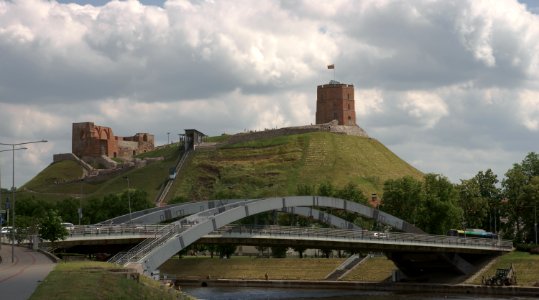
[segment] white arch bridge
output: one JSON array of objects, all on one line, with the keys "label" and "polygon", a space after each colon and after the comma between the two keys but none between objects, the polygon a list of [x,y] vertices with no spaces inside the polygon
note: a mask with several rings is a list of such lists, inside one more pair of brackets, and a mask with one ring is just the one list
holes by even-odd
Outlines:
[{"label": "white arch bridge", "polygon": [[[137,269],[140,273],[149,274],[170,258],[181,250],[201,239],[211,239],[219,229],[244,218],[268,211],[279,210],[306,215],[315,216],[320,220],[338,227],[350,229],[344,242],[340,236],[311,237],[307,240],[316,240],[318,245],[324,244],[335,249],[338,245],[348,244],[347,249],[366,249],[382,251],[406,274],[412,276],[450,270],[457,274],[467,274],[473,271],[476,264],[496,255],[513,250],[509,241],[462,239],[451,237],[428,235],[413,225],[386,213],[361,204],[337,198],[314,196],[297,196],[260,199],[238,200],[218,200],[163,207],[139,212],[131,215],[132,223],[156,223],[191,214],[164,227],[153,237],[145,240],[126,253],[113,257],[111,261]],[[383,239],[373,242],[371,236],[361,236],[362,230],[339,218],[317,210],[311,207],[326,207],[353,212],[381,223],[408,234],[407,239]],[[256,239],[255,235],[246,236],[246,232],[241,237],[230,235],[217,237],[224,240],[245,242]],[[265,240],[279,241],[306,240],[304,237],[289,235],[288,239],[275,235]],[[129,220],[128,214],[102,223],[118,224]],[[395,232],[390,235],[396,236]]]}]

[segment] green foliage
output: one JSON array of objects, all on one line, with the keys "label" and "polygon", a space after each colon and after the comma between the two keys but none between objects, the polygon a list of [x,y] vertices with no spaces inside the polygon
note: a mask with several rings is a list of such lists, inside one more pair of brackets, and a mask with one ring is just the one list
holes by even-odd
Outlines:
[{"label": "green foliage", "polygon": [[316,189],[315,186],[311,185],[303,184],[298,184],[297,186],[297,190],[296,194],[300,196],[306,196],[315,195],[316,193],[315,194]]},{"label": "green foliage", "polygon": [[446,234],[449,229],[458,227],[464,222],[462,214],[462,210],[458,205],[458,198],[456,190],[446,177],[435,174],[426,174],[423,188],[425,200],[421,210],[421,218],[418,219],[418,227],[431,234]]},{"label": "green foliage", "polygon": [[446,234],[449,229],[460,227],[463,221],[462,210],[458,204],[458,197],[455,187],[450,183],[446,177],[435,174],[427,174],[423,183],[410,177],[404,177],[400,179],[386,181],[384,185],[384,197],[380,209],[408,221],[427,232],[433,234]]},{"label": "green foliage", "polygon": [[492,232],[497,231],[499,222],[499,212],[501,201],[501,190],[497,186],[498,182],[497,175],[494,174],[491,169],[488,170],[483,173],[481,170],[473,179],[479,186],[480,193],[481,197],[487,201],[488,211],[487,217],[483,219],[482,225],[480,228],[488,229]]},{"label": "green foliage", "polygon": [[537,208],[539,205],[539,156],[531,151],[520,164],[514,164],[512,168],[506,172],[505,178],[502,182],[503,194],[506,200],[504,205],[501,205],[501,215],[507,218],[508,221],[503,228],[504,236],[509,238],[513,238],[515,242],[520,243],[535,240],[535,231],[534,224]]},{"label": "green foliage", "polygon": [[463,210],[464,215],[464,219],[466,223],[466,227],[471,228],[483,228],[483,224],[484,220],[488,214],[488,200],[482,197],[480,188],[479,183],[475,180],[471,179],[469,180],[461,180],[461,184],[457,186],[458,191],[459,195],[459,202],[460,206]]},{"label": "green foliage", "polygon": [[415,224],[419,217],[422,210],[423,200],[422,182],[410,176],[406,176],[399,179],[393,179],[387,180],[384,184],[383,197],[383,201],[380,207],[381,210],[388,213],[401,218],[412,224]]},{"label": "green foliage", "polygon": [[51,241],[53,243],[58,240],[62,240],[66,238],[68,234],[67,229],[61,224],[62,220],[55,210],[48,210],[45,216],[41,221],[40,226],[39,233],[42,239]]},{"label": "green foliage", "polygon": [[272,257],[277,258],[285,258],[286,256],[286,252],[288,248],[283,246],[273,246],[272,248],[271,246],[271,251]]},{"label": "green foliage", "polygon": [[217,245],[216,249],[219,254],[220,258],[230,258],[230,257],[236,250],[237,245],[227,244],[219,244],[221,245]]}]

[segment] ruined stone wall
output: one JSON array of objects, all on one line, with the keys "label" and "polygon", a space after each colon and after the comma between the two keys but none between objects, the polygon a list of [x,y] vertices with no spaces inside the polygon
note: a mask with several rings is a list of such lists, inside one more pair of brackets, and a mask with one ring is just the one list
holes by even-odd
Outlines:
[{"label": "ruined stone wall", "polygon": [[114,135],[111,128],[102,126],[97,126],[92,122],[83,122],[81,123],[73,123],[72,136],[72,153],[79,157],[94,158],[98,158],[102,156],[106,156],[112,158],[119,157],[128,159],[138,154],[153,150],[154,148],[154,135],[146,133],[138,133],[130,137],[119,137]]},{"label": "ruined stone wall", "polygon": [[72,132],[72,152],[79,157],[89,156],[92,157],[98,157],[102,155],[113,157],[118,151],[116,137],[115,137],[111,128],[102,126],[97,126],[92,122],[84,122],[82,123],[73,123]]},{"label": "ruined stone wall", "polygon": [[227,144],[231,144],[235,143],[275,137],[286,135],[301,134],[313,132],[330,132],[340,134],[368,137],[367,133],[364,130],[357,126],[349,126],[337,125],[337,120],[329,123],[323,124],[310,125],[294,127],[290,127],[253,132],[240,133],[232,136],[228,139]]},{"label": "ruined stone wall", "polygon": [[138,154],[138,142],[133,141],[119,140],[118,141],[118,156],[116,157],[125,158],[129,158],[134,156]]}]

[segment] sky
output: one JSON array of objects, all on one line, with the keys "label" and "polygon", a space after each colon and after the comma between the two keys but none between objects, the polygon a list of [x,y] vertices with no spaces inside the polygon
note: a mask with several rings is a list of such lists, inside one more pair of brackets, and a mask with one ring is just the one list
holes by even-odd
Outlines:
[{"label": "sky", "polygon": [[[154,134],[158,145],[177,140],[184,129],[194,128],[210,136],[270,128],[307,125],[315,122],[316,87],[333,79],[355,85],[357,124],[400,157],[423,172],[441,174],[458,183],[490,168],[502,179],[514,163],[520,163],[528,152],[539,152],[539,1],[491,0],[355,0],[191,1],[86,1],[0,0],[0,143],[17,143],[46,139],[47,143],[28,144],[28,150],[15,151],[15,186],[21,186],[52,162],[53,154],[71,152],[71,123],[90,122],[112,128],[115,135],[128,137],[142,131]],[[0,153],[1,186],[8,189],[12,184],[12,154],[7,151]],[[327,64],[335,64],[335,73],[327,69]]]}]

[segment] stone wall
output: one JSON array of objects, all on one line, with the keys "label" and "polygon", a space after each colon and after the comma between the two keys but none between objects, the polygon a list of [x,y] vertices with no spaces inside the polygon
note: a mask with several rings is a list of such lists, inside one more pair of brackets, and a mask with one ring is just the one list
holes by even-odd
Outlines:
[{"label": "stone wall", "polygon": [[285,135],[303,134],[313,132],[330,132],[338,134],[342,134],[358,136],[368,137],[367,133],[363,129],[358,126],[354,126],[336,125],[339,123],[335,120],[329,123],[292,127],[287,127],[283,128],[241,133],[231,136],[227,142],[227,144],[250,141],[254,140],[272,138]]},{"label": "stone wall", "polygon": [[133,136],[125,137],[115,136],[111,128],[103,126],[98,126],[91,122],[72,123],[72,153],[79,157],[89,157],[98,158],[104,155],[111,158],[120,158],[129,159],[138,154],[153,150],[154,148],[154,135],[146,133],[138,133]]}]

